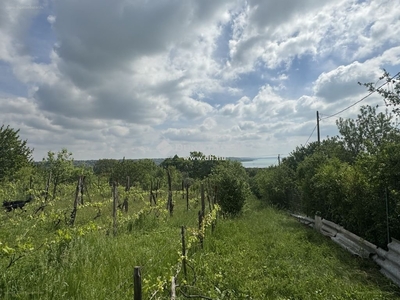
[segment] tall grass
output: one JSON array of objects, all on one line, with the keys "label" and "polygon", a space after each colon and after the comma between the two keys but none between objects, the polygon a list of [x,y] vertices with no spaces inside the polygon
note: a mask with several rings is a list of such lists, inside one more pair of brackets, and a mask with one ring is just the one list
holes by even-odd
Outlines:
[{"label": "tall grass", "polygon": [[[184,299],[188,296],[199,295],[214,299],[400,299],[399,289],[383,277],[372,263],[352,256],[327,239],[281,212],[262,206],[256,199],[249,199],[242,215],[233,219],[218,219],[215,231],[207,230],[203,249],[194,246],[188,253],[188,275],[186,281],[181,271],[177,279],[177,299]],[[143,281],[143,299],[170,299],[170,281],[181,258],[180,227],[197,228],[198,198],[192,199],[191,210],[186,211],[186,203],[179,195],[175,199],[175,211],[172,217],[165,213],[155,213],[150,211],[130,220],[119,224],[117,235],[113,237],[108,218],[102,217],[98,225],[104,229],[88,231],[81,237],[78,233],[71,239],[64,237],[69,226],[60,226],[61,234],[54,226],[54,222],[42,221],[38,218],[28,218],[30,212],[3,213],[0,240],[15,244],[14,237],[24,240],[31,239],[34,250],[26,250],[23,257],[7,268],[10,256],[0,255],[0,299],[133,299],[132,279],[134,267],[141,266]],[[82,208],[77,215],[77,228],[92,219],[96,210]],[[139,201],[129,209],[135,211],[146,205]],[[111,215],[110,205],[106,205],[102,213]],[[51,242],[58,235],[62,235],[57,242]]]},{"label": "tall grass", "polygon": [[186,288],[186,293],[201,293],[213,299],[396,299],[400,299],[400,289],[381,275],[377,267],[370,261],[355,257],[348,253],[330,240],[309,228],[303,226],[286,214],[275,210],[269,207],[262,207],[256,200],[252,200],[247,210],[240,218],[220,221],[213,236],[205,240],[205,251],[198,252],[192,260],[193,268],[192,281],[195,273],[196,280],[195,289]]}]

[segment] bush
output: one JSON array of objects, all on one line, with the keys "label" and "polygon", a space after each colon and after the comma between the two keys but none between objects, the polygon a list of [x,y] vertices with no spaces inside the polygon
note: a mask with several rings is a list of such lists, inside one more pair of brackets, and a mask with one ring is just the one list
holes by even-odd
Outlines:
[{"label": "bush", "polygon": [[20,139],[19,135],[19,131],[9,127],[10,126],[4,127],[4,124],[0,128],[0,182],[6,178],[12,178],[18,171],[27,166],[31,165],[32,159],[32,153],[34,151],[27,146],[27,142]]},{"label": "bush", "polygon": [[247,175],[245,170],[239,162],[226,161],[214,168],[211,176],[217,185],[217,198],[218,203],[221,207],[222,213],[226,215],[233,216],[238,215],[241,211],[250,192]]}]

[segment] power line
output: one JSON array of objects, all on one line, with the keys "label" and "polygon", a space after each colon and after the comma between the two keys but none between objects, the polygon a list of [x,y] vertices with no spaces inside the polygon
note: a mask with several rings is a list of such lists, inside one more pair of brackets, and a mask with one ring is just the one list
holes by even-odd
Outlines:
[{"label": "power line", "polygon": [[343,112],[359,103],[367,98],[373,94],[378,90],[383,87],[383,86],[387,84],[397,76],[400,75],[400,72],[398,72],[398,73],[388,80],[383,84],[373,91],[356,102],[352,104],[344,109],[336,113],[323,118],[320,120],[324,120],[335,116]]},{"label": "power line", "polygon": [[315,131],[315,130],[317,127],[317,126],[316,124],[313,130],[307,140],[305,144],[303,145],[306,146],[311,137]]}]

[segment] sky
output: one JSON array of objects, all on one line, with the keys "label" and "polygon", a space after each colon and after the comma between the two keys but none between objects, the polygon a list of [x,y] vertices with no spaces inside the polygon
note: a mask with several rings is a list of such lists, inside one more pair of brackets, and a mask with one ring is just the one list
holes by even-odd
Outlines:
[{"label": "sky", "polygon": [[362,104],[385,106],[383,100],[375,95],[334,117],[323,119],[358,101],[369,92],[357,82],[378,84],[384,68],[393,75],[400,71],[400,8],[400,0],[246,0],[67,0],[1,0],[0,11],[0,123],[20,130],[19,134],[33,150],[34,160],[41,160],[50,151],[57,152],[66,147],[77,160],[109,158],[161,158],[175,156],[188,156],[192,150],[218,156],[265,157],[286,156],[297,147],[316,140],[316,111],[321,115],[320,130],[322,139],[338,134],[335,122],[338,118],[355,118]]}]

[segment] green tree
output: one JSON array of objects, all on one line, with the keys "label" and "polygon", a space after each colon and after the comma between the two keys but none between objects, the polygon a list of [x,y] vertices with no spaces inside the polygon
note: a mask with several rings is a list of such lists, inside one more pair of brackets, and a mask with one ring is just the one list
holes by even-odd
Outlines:
[{"label": "green tree", "polygon": [[114,172],[117,168],[118,162],[118,160],[114,159],[100,159],[95,162],[93,169],[95,175],[108,177],[108,178],[113,176]]},{"label": "green tree", "polygon": [[182,172],[187,172],[190,170],[192,170],[192,161],[178,156],[179,155],[176,155],[172,158],[168,158],[164,160],[161,164],[161,167],[167,168],[165,167],[173,166],[178,170]]},{"label": "green tree", "polygon": [[30,149],[27,145],[27,141],[20,140],[19,133],[19,129],[17,130],[10,128],[9,126],[5,127],[3,124],[0,128],[0,181],[2,181],[6,178],[12,178],[18,171],[27,166],[31,165],[33,160],[32,155],[33,149]]},{"label": "green tree", "polygon": [[316,183],[314,177],[317,172],[318,168],[324,164],[328,160],[327,156],[321,151],[318,151],[311,156],[307,156],[299,165],[296,172],[297,184],[299,191],[301,199],[301,205],[305,213],[309,216],[314,216],[317,212],[321,212],[323,209],[323,199],[320,194],[318,188],[316,188]]},{"label": "green tree", "polygon": [[281,208],[299,210],[298,203],[297,191],[295,183],[295,177],[296,173],[284,163],[279,166],[273,166],[265,169],[260,172],[256,175],[258,188],[262,195],[265,200],[269,203]]},{"label": "green tree", "polygon": [[378,92],[384,99],[386,105],[393,107],[392,111],[395,115],[400,116],[400,72],[396,74],[393,78],[384,68],[383,70],[383,75],[378,79],[385,81],[384,85],[380,88],[376,88],[374,83],[363,83],[357,82],[361,85],[366,86],[371,93]]},{"label": "green tree", "polygon": [[303,145],[299,146],[286,157],[282,159],[282,163],[286,165],[294,171],[296,171],[299,164],[307,157],[312,155],[317,149],[319,145],[318,142],[313,142],[303,146]]},{"label": "green tree", "polygon": [[51,182],[53,185],[53,191],[52,196],[53,200],[56,196],[57,190],[60,184],[76,180],[76,174],[73,162],[74,160],[71,152],[64,148],[56,154],[55,152],[49,150],[47,158],[43,158],[41,166],[47,174],[51,174]]},{"label": "green tree", "polygon": [[349,164],[342,162],[337,158],[330,158],[323,164],[322,164],[315,170],[316,172],[313,177],[311,186],[314,190],[313,191],[314,197],[318,200],[318,210],[324,218],[343,225],[346,223],[348,215],[348,210],[350,209],[351,205],[348,200],[346,193],[346,185],[348,178],[349,169],[351,168]]},{"label": "green tree", "polygon": [[237,215],[241,212],[247,198],[250,193],[247,174],[240,162],[234,161],[224,161],[214,167],[211,174],[211,178],[217,186],[217,198],[218,203],[221,207],[222,212],[226,215],[231,216]]},{"label": "green tree", "polygon": [[341,136],[340,138],[343,142],[345,147],[351,154],[354,160],[357,156],[357,155],[363,152],[374,153],[382,143],[397,139],[399,132],[393,121],[393,115],[386,113],[377,113],[376,109],[378,106],[374,107],[368,106],[362,106],[359,114],[356,119],[345,119],[341,118],[336,122]]}]

